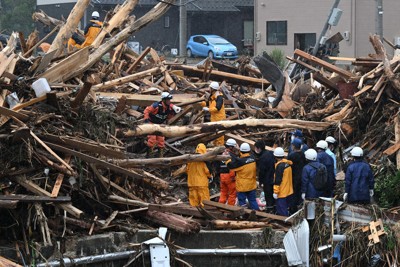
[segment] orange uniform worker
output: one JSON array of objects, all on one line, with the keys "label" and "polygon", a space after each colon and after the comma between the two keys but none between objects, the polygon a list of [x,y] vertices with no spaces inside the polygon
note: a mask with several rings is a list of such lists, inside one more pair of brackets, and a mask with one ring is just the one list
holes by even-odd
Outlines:
[{"label": "orange uniform worker", "polygon": [[289,210],[288,212],[289,204],[289,196],[293,194],[292,171],[292,161],[288,160],[284,158],[285,154],[283,149],[281,147],[277,147],[274,151],[274,155],[276,160],[275,169],[274,187],[273,188],[274,193],[273,196],[276,201],[276,211],[278,215],[289,216]]},{"label": "orange uniform worker", "polygon": [[[212,178],[211,174],[205,162],[191,162],[187,164],[188,185],[189,191],[189,201],[191,206],[196,206],[203,205],[202,202],[204,200],[210,200],[209,190],[208,186],[209,182],[208,179]],[[204,144],[200,142],[196,149],[196,153],[201,154],[206,154],[206,148]]]},{"label": "orange uniform worker", "polygon": [[[169,93],[164,91],[161,95],[161,101],[155,102],[144,110],[144,119],[145,123],[163,124],[167,122],[167,120],[171,118],[175,115],[181,111],[181,108],[171,103],[171,99],[174,97]],[[165,137],[158,135],[148,135],[147,145],[148,147],[147,153],[147,157],[154,156],[154,149],[156,144],[158,145],[160,158],[164,155],[165,145]]]},{"label": "orange uniform worker", "polygon": [[93,43],[97,36],[100,32],[103,25],[104,24],[100,21],[99,20],[100,14],[96,11],[95,10],[92,14],[92,19],[91,19],[89,24],[86,26],[84,31],[85,39],[84,43],[82,44],[82,48],[88,46],[89,46]]},{"label": "orange uniform worker", "polygon": [[[211,122],[221,121],[226,119],[226,115],[224,106],[224,102],[222,94],[219,91],[219,83],[217,82],[211,82],[209,88],[210,92],[210,96],[208,100],[209,101],[203,101],[201,104],[203,108],[204,111],[209,112],[210,112],[211,118]],[[221,136],[214,141],[214,145],[217,146],[223,146],[224,144],[224,136]]]},{"label": "orange uniform worker", "polygon": [[68,41],[67,47],[68,51],[68,52],[72,52],[76,49],[78,49],[82,48],[82,44],[83,44],[85,40],[84,39],[79,33],[75,32],[74,32],[71,37]]},{"label": "orange uniform worker", "polygon": [[[222,161],[220,165],[220,195],[219,202],[224,204],[227,202],[228,205],[235,205],[236,199],[236,175],[234,171],[228,168],[225,161]],[[229,155],[230,153],[237,154],[238,146],[235,140],[230,138],[225,144],[226,149],[222,155]]]}]

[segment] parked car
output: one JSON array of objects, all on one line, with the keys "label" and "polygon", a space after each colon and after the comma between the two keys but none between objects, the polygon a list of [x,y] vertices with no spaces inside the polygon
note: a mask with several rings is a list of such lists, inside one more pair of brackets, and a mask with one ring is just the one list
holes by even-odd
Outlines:
[{"label": "parked car", "polygon": [[217,35],[195,35],[190,37],[186,47],[188,57],[200,56],[204,57],[215,58],[222,59],[220,58],[236,59],[238,56],[238,52],[236,46],[235,46],[225,39]]}]

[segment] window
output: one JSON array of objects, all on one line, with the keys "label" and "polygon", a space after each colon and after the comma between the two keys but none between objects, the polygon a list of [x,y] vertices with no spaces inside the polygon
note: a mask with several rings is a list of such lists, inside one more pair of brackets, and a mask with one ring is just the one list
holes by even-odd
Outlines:
[{"label": "window", "polygon": [[164,28],[169,28],[170,26],[170,17],[169,16],[165,16],[164,19]]},{"label": "window", "polygon": [[267,21],[267,45],[287,45],[287,21]]}]

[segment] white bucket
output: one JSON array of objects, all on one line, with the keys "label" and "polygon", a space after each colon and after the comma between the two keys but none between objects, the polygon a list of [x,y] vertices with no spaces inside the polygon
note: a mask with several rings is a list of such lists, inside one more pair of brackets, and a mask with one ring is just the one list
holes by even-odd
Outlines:
[{"label": "white bucket", "polygon": [[33,90],[34,89],[36,96],[36,97],[40,97],[50,92],[51,90],[51,89],[46,79],[47,78],[39,78],[39,79],[35,81],[32,85]]}]

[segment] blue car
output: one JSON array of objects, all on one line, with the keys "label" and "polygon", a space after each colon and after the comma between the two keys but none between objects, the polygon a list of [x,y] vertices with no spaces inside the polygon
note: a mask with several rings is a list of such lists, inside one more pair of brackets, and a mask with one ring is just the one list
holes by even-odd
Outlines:
[{"label": "blue car", "polygon": [[218,59],[224,58],[231,59],[236,59],[238,56],[238,52],[236,47],[228,41],[221,37],[217,35],[195,35],[190,37],[186,47],[188,57],[200,56]]}]

